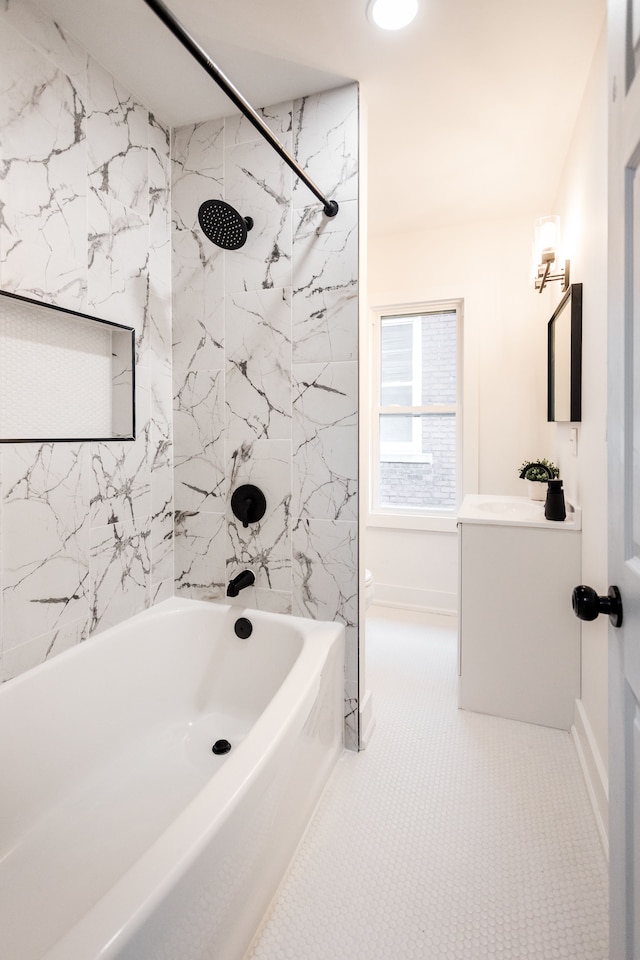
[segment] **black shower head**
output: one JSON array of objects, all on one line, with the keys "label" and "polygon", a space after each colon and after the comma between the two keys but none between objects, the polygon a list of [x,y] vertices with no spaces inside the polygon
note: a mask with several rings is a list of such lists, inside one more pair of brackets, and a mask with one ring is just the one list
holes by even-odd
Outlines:
[{"label": "black shower head", "polygon": [[232,206],[221,200],[208,200],[201,205],[198,211],[198,219],[201,227],[206,237],[215,244],[224,249],[233,250],[241,248],[247,240],[247,233],[253,226],[253,219],[249,217],[242,217]]}]

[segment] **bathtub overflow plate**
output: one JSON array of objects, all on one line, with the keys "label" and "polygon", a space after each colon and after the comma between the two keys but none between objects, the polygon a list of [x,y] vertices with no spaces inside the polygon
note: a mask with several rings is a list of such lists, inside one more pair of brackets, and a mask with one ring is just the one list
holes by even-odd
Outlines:
[{"label": "bathtub overflow plate", "polygon": [[212,752],[217,755],[227,754],[231,749],[231,745],[228,740],[224,739],[218,739],[214,744],[212,748]]},{"label": "bathtub overflow plate", "polygon": [[247,618],[241,617],[234,623],[234,630],[239,639],[246,639],[251,635],[253,628],[251,621]]}]

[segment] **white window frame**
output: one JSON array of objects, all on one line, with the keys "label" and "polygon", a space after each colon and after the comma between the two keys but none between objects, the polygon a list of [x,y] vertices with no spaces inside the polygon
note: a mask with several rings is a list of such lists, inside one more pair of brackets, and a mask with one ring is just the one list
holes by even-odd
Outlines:
[{"label": "white window frame", "polygon": [[[463,353],[462,338],[463,300],[456,299],[372,308],[371,390],[370,453],[370,491],[367,524],[372,526],[409,527],[416,529],[455,530],[456,516],[462,485],[462,385],[463,381],[462,360]],[[403,322],[415,317],[414,336],[419,336],[420,325],[418,321],[426,314],[456,311],[457,371],[457,394],[455,403],[386,407],[381,404],[381,320]],[[414,442],[401,444],[406,449],[395,452],[382,448],[379,432],[380,416],[386,413],[414,415],[455,413],[456,419],[456,467],[457,489],[456,504],[450,508],[379,505],[379,463],[391,458],[407,462],[428,462],[429,455],[416,452],[420,449],[420,437],[414,433]],[[420,369],[417,379],[420,395],[422,374]],[[416,428],[421,431],[421,420],[416,416]],[[421,358],[421,341],[418,354]]]}]

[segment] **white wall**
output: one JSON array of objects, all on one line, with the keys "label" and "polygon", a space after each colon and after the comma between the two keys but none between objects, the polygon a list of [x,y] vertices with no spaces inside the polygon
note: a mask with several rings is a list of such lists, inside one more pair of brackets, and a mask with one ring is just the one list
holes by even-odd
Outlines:
[{"label": "white wall", "polygon": [[[546,414],[546,323],[539,320],[537,296],[529,282],[533,215],[486,223],[460,224],[409,235],[369,238],[369,305],[375,306],[445,299],[464,300],[463,416],[464,424],[463,493],[483,492],[517,495],[523,492],[517,473],[521,461],[551,453],[542,444],[542,428]],[[409,605],[455,613],[457,588],[457,543],[454,523],[449,533],[379,528],[370,517],[366,532],[366,558],[376,580],[377,597],[387,603],[399,598]]]},{"label": "white wall", "polygon": [[[583,360],[582,421],[578,428],[578,454],[572,458],[569,446],[569,425],[549,425],[548,432],[562,473],[583,510],[582,551],[582,580],[605,594],[607,589],[607,455],[606,432],[607,393],[607,298],[606,275],[607,253],[607,84],[606,33],[603,29],[559,188],[555,209],[560,215],[567,256],[571,259],[572,281],[583,283]],[[593,789],[606,824],[607,723],[607,618],[601,617],[595,622],[582,624],[582,691],[576,724],[591,773]]]}]

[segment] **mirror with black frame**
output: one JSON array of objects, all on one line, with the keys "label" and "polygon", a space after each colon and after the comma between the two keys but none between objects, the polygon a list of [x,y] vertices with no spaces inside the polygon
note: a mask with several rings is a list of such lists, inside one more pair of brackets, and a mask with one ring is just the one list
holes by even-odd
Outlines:
[{"label": "mirror with black frame", "polygon": [[570,285],[548,323],[548,421],[575,422],[581,420],[582,314],[582,283]]}]

